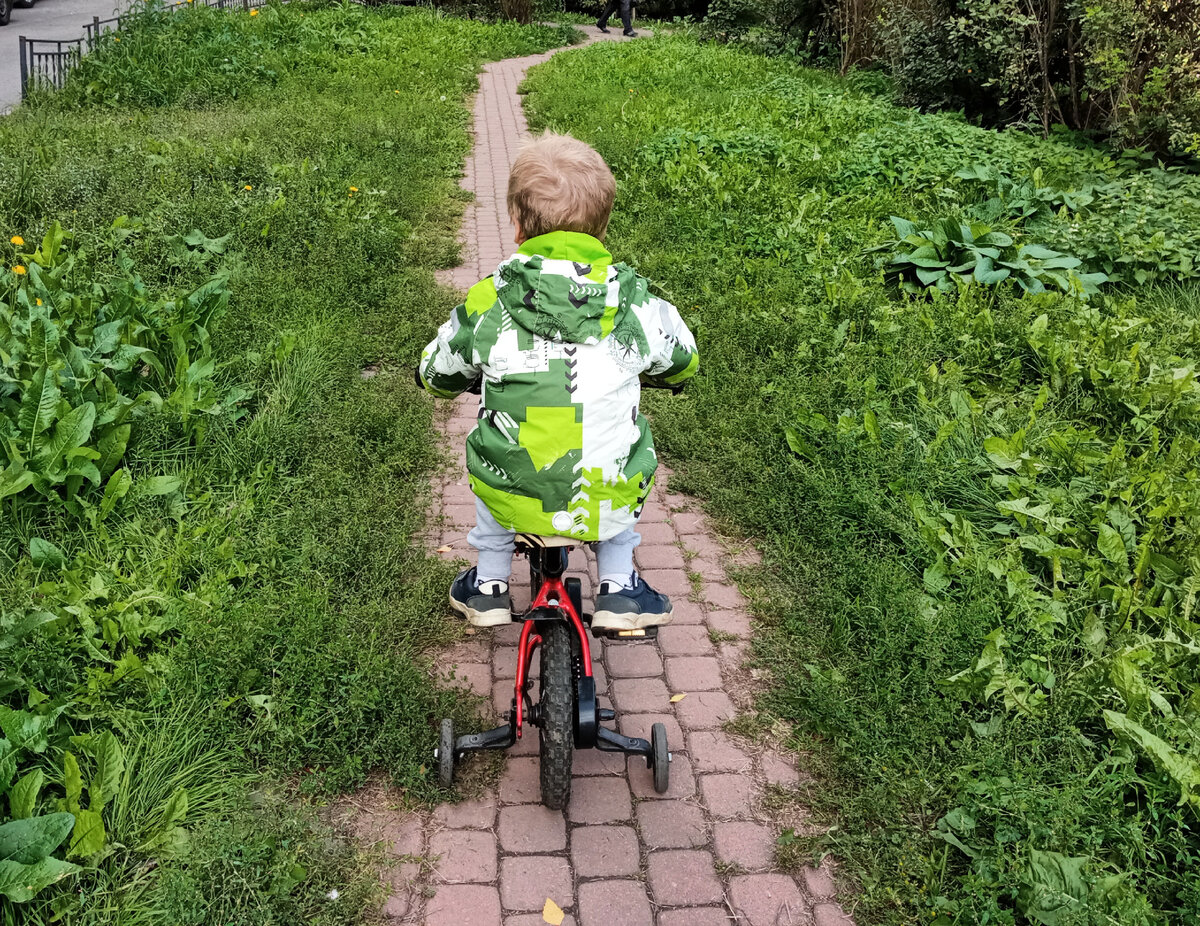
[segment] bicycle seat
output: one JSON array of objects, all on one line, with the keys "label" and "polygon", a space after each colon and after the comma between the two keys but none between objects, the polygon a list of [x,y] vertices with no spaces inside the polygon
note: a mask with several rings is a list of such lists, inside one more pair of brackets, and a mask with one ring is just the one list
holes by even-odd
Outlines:
[{"label": "bicycle seat", "polygon": [[522,533],[516,533],[516,543],[531,547],[546,548],[567,547],[575,547],[579,542],[573,538],[560,536],[544,536]]}]

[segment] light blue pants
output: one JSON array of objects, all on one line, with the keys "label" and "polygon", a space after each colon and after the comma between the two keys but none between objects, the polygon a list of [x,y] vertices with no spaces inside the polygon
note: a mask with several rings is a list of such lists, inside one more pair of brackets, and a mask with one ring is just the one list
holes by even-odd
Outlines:
[{"label": "light blue pants", "polygon": [[[477,577],[479,581],[508,581],[511,573],[515,534],[500,525],[483,502],[476,498],[477,525],[468,533],[468,543],[478,551]],[[623,576],[626,583],[633,572],[633,551],[641,542],[641,536],[633,529],[628,529],[610,539],[590,544],[596,552],[598,574],[600,578]]]}]

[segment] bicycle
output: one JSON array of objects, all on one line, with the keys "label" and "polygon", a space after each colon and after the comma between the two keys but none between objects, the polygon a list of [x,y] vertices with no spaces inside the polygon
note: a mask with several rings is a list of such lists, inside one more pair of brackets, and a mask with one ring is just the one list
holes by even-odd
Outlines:
[{"label": "bicycle", "polygon": [[[510,748],[522,737],[526,720],[539,730],[540,780],[542,801],[550,809],[563,810],[570,797],[574,749],[592,748],[644,757],[653,775],[653,786],[660,795],[668,790],[671,757],[664,723],[652,724],[650,740],[624,736],[600,724],[615,720],[615,710],[598,707],[589,636],[619,640],[655,640],[658,627],[629,630],[593,630],[582,606],[582,584],[577,577],[562,578],[568,563],[568,551],[577,543],[569,538],[518,534],[516,550],[529,559],[532,601],[526,612],[513,612],[513,620],[523,624],[519,640],[514,696],[506,724],[484,732],[455,737],[452,719],[443,719],[436,754],[440,784],[450,788],[457,762],[469,752]],[[532,702],[529,670],[540,645],[539,701]]]}]

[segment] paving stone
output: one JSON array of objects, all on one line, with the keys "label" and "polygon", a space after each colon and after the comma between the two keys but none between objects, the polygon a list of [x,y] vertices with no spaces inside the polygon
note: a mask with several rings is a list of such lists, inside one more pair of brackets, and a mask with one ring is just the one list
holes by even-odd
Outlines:
[{"label": "paving stone", "polygon": [[515,691],[514,682],[511,678],[495,682],[493,686],[492,703],[498,718],[503,719],[512,706]]},{"label": "paving stone", "polygon": [[670,705],[667,685],[660,678],[613,678],[610,683],[610,689],[618,712],[639,713],[649,713],[660,712]]},{"label": "paving stone", "polygon": [[492,687],[492,668],[491,664],[471,663],[460,663],[453,666],[445,673],[445,677],[451,686],[465,688],[474,693],[486,697],[490,695]]},{"label": "paving stone", "polygon": [[[546,926],[546,922],[541,913],[537,913],[521,914],[506,916],[503,921],[503,926]],[[561,926],[576,926],[576,919],[571,915],[566,915],[562,922]]]},{"label": "paving stone", "polygon": [[424,920],[425,926],[494,926],[500,921],[501,913],[500,895],[497,888],[488,885],[443,885],[437,888],[436,894],[428,900]]},{"label": "paving stone", "polygon": [[698,773],[718,772],[728,772],[749,773],[752,768],[752,758],[725,734],[718,730],[692,732],[688,737],[687,750],[694,767]]},{"label": "paving stone", "polygon": [[706,907],[700,908],[693,907],[689,908],[677,908],[670,910],[663,910],[659,914],[656,926],[729,926],[732,922],[726,910],[720,907]]},{"label": "paving stone", "polygon": [[648,880],[655,903],[664,906],[707,904],[722,901],[723,889],[715,871],[714,860],[708,851],[690,850],[662,850],[650,853],[647,864]]},{"label": "paving stone", "polygon": [[492,667],[494,675],[497,680],[515,680],[517,663],[518,648],[514,646],[503,646],[493,649]]},{"label": "paving stone", "polygon": [[[637,530],[642,539],[640,546],[636,548],[636,552],[641,552],[650,547],[662,545],[674,545],[678,538],[676,528],[664,518],[650,523],[639,523]],[[661,510],[661,506],[655,504],[656,509]]]},{"label": "paving stone", "polygon": [[626,766],[625,758],[623,753],[608,752],[593,748],[574,751],[572,770],[574,776],[615,775],[624,775]]},{"label": "paving stone", "polygon": [[414,890],[416,882],[420,875],[420,865],[406,863],[393,866],[382,873],[381,880],[388,894],[381,911],[385,918],[400,920],[407,916],[414,904]]},{"label": "paving stone", "polygon": [[718,691],[690,692],[687,697],[675,704],[676,716],[684,729],[691,731],[697,730],[718,729],[725,721],[735,718],[737,711],[726,693]]},{"label": "paving stone", "polygon": [[684,536],[700,534],[707,534],[708,530],[707,520],[702,513],[690,512],[678,512],[672,515],[672,519],[675,529],[679,534]]},{"label": "paving stone", "polygon": [[443,652],[440,657],[441,664],[452,665],[463,663],[486,663],[490,666],[492,657],[490,637],[477,633],[473,635],[465,637]]},{"label": "paving stone", "polygon": [[657,640],[660,652],[666,656],[711,655],[714,647],[709,637],[707,628],[702,624],[689,625],[672,623],[660,629]]},{"label": "paving stone", "polygon": [[709,628],[719,633],[729,634],[742,639],[748,639],[752,634],[752,625],[750,616],[746,612],[739,610],[731,610],[709,609],[706,620]]},{"label": "paving stone", "polygon": [[632,809],[629,784],[617,777],[598,776],[574,780],[568,811],[569,820],[574,823],[597,824],[631,819]]},{"label": "paving stone", "polygon": [[558,856],[534,856],[505,857],[501,860],[500,877],[501,902],[505,910],[518,912],[543,910],[546,898],[552,899],[563,909],[573,907],[573,897],[571,873],[566,859]]},{"label": "paving stone", "polygon": [[701,605],[681,595],[671,596],[672,610],[671,620],[667,626],[704,626],[705,613]]},{"label": "paving stone", "polygon": [[476,510],[474,505],[452,505],[446,504],[443,509],[443,516],[445,524],[464,530],[468,530],[475,525]]},{"label": "paving stone", "polygon": [[653,724],[659,722],[663,723],[667,734],[669,751],[685,751],[686,744],[682,730],[674,716],[666,713],[660,714],[619,714],[619,729],[622,734],[631,737],[638,737],[649,740],[651,736],[651,729]]},{"label": "paving stone", "polygon": [[705,804],[713,816],[719,819],[737,818],[750,816],[754,785],[753,780],[746,775],[732,774],[708,774],[700,777],[700,788]]},{"label": "paving stone", "polygon": [[429,854],[437,858],[435,865],[437,880],[454,883],[461,882],[489,883],[495,880],[497,872],[497,850],[495,837],[491,832],[464,830],[443,830],[431,836]]},{"label": "paving stone", "polygon": [[434,819],[439,823],[451,829],[491,829],[495,823],[496,809],[496,799],[494,793],[489,791],[482,796],[454,804],[444,804],[439,806],[434,813]]},{"label": "paving stone", "polygon": [[746,607],[746,601],[744,597],[736,586],[714,582],[706,582],[704,587],[703,600],[711,607],[733,609],[739,609]]},{"label": "paving stone", "polygon": [[775,830],[762,825],[748,822],[716,822],[713,827],[715,851],[718,859],[723,863],[736,865],[745,871],[767,870],[773,866],[775,855]]},{"label": "paving stone", "polygon": [[740,673],[750,651],[750,643],[742,641],[726,641],[719,644],[718,649],[718,659],[723,673],[733,677]]},{"label": "paving stone", "polygon": [[412,897],[410,889],[395,890],[388,895],[380,911],[385,920],[402,921],[408,914],[412,905]]},{"label": "paving stone", "polygon": [[761,758],[762,771],[767,783],[785,787],[794,787],[799,784],[800,778],[799,773],[793,764],[785,758],[777,753],[769,751],[764,753]]},{"label": "paving stone", "polygon": [[[672,536],[672,541],[668,543],[637,547],[635,555],[639,569],[643,574],[648,572],[661,570],[684,571],[686,567],[685,559],[681,550],[674,545]],[[660,525],[649,525],[654,528]]]},{"label": "paving stone", "polygon": [[608,645],[606,649],[605,658],[608,674],[615,678],[657,677],[663,673],[663,662],[656,648],[651,644],[643,642]]},{"label": "paving stone", "polygon": [[630,786],[634,795],[641,800],[657,800],[687,798],[696,794],[696,785],[694,773],[688,756],[674,753],[670,765],[668,789],[664,794],[658,794],[653,787],[653,777],[644,760],[639,757],[629,757],[627,765],[627,773]]},{"label": "paving stone", "polygon": [[541,799],[540,786],[540,760],[536,757],[515,757],[509,759],[499,787],[499,799],[502,804],[538,803]]},{"label": "paving stone", "polygon": [[386,813],[372,814],[356,825],[356,829],[363,840],[379,845],[392,857],[423,854],[424,834],[421,818],[413,814],[388,812]]},{"label": "paving stone", "polygon": [[[709,532],[703,534],[688,535],[683,538],[683,542],[688,549],[699,557],[718,563],[725,559],[725,546]],[[724,571],[718,567],[713,574],[719,573],[722,579],[724,576]]]},{"label": "paving stone", "polygon": [[636,876],[640,868],[640,852],[637,837],[633,828],[628,826],[581,826],[574,829],[571,834],[571,860],[576,876],[582,878]]},{"label": "paving stone", "polygon": [[504,853],[529,853],[561,851],[566,848],[566,830],[565,821],[561,812],[552,811],[539,804],[500,807],[498,830],[501,848]]},{"label": "paving stone", "polygon": [[693,848],[706,845],[708,841],[707,827],[702,810],[696,803],[676,799],[657,801],[643,801],[637,805],[637,819],[643,843],[650,849],[661,848]]},{"label": "paving stone", "polygon": [[805,866],[800,871],[806,888],[810,894],[817,898],[833,898],[836,893],[836,887],[827,863],[819,867]]},{"label": "paving stone", "polygon": [[674,692],[693,692],[705,690],[718,691],[723,690],[723,682],[718,661],[714,656],[674,656],[666,659],[665,674],[668,686]]},{"label": "paving stone", "polygon": [[578,909],[581,926],[654,926],[652,910],[644,885],[634,880],[600,880],[580,884]]},{"label": "paving stone", "polygon": [[854,920],[843,911],[840,905],[831,903],[816,904],[814,911],[815,926],[854,926]]},{"label": "paving stone", "polygon": [[808,907],[794,881],[788,876],[777,874],[754,874],[733,877],[730,882],[730,899],[734,912],[743,918],[738,922],[746,926],[808,926]]}]

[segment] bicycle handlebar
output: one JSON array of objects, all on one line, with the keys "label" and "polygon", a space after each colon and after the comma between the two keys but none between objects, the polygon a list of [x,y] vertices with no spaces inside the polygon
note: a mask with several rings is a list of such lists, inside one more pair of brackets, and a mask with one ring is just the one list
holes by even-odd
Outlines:
[{"label": "bicycle handlebar", "polygon": [[[642,378],[640,383],[643,388],[669,391],[677,395],[682,392],[685,384],[672,385]],[[482,387],[482,376],[472,382],[463,392],[475,395],[481,395]],[[421,377],[419,368],[414,368],[414,377],[418,388],[424,389],[425,385]]]}]

